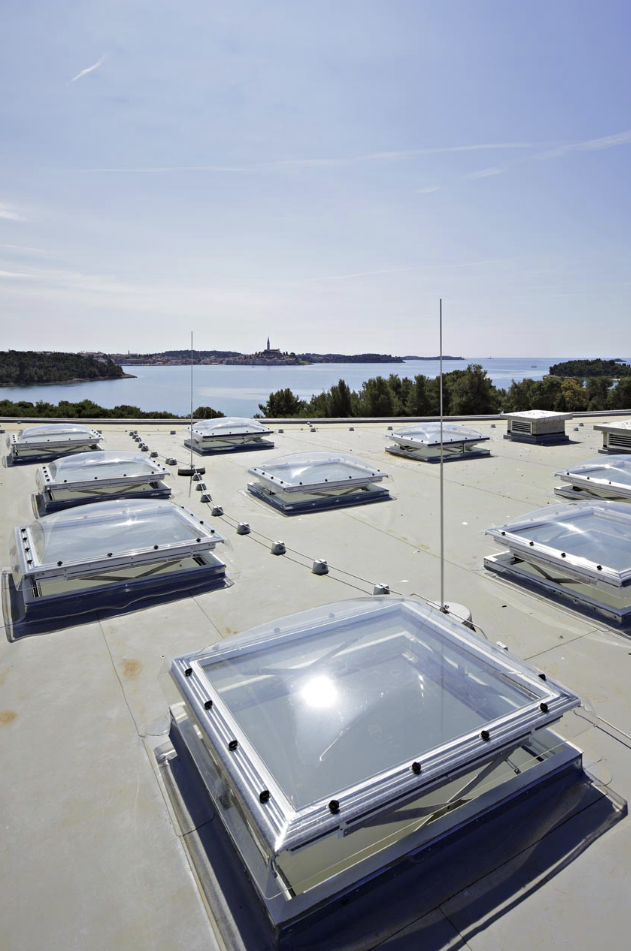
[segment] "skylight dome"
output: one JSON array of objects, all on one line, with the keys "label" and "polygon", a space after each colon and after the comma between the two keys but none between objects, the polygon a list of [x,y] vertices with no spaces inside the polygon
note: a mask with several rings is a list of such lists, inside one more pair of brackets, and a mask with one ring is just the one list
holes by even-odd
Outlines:
[{"label": "skylight dome", "polygon": [[[432,462],[440,460],[441,427],[439,422],[424,422],[387,433],[385,438],[392,439],[395,445],[386,447],[387,452],[408,458]],[[484,456],[489,455],[489,451],[479,446],[481,442],[488,441],[489,437],[472,428],[452,423],[444,423],[442,429],[443,458],[447,459]]]},{"label": "skylight dome", "polygon": [[27,428],[9,436],[7,444],[11,451],[11,461],[16,462],[22,461],[27,462],[42,461],[69,453],[97,449],[102,440],[102,434],[81,424],[63,424],[39,425]]},{"label": "skylight dome", "polygon": [[603,436],[603,443],[602,452],[612,453],[631,452],[631,420],[615,420],[607,423],[602,423],[594,425],[594,430],[602,432]]},{"label": "skylight dome", "polygon": [[620,622],[631,616],[631,508],[623,502],[594,500],[547,507],[513,520],[505,525],[487,529],[486,534],[495,538],[508,549],[509,553],[485,557],[484,566],[509,578],[552,594],[559,599],[597,611]]},{"label": "skylight dome", "polygon": [[221,585],[225,582],[225,565],[212,552],[223,537],[183,508],[169,501],[131,500],[98,502],[46,515],[29,525],[15,529],[12,556],[14,590],[18,600],[12,620],[29,623],[73,616],[103,608],[119,609],[142,605],[142,599],[160,595],[185,594],[192,590]]},{"label": "skylight dome", "polygon": [[515,441],[539,444],[557,444],[570,441],[565,432],[565,421],[574,417],[571,413],[563,413],[537,409],[503,414],[508,422],[507,432],[504,438]]},{"label": "skylight dome", "polygon": [[631,500],[631,457],[623,455],[611,455],[607,458],[591,460],[564,470],[557,471],[555,475],[561,478],[565,484],[554,489],[556,495],[574,500],[585,498],[600,498],[626,501]]},{"label": "skylight dome", "polygon": [[580,702],[577,697],[435,609],[408,600],[372,598],[329,605],[268,624],[172,662],[171,675],[184,702],[172,708],[172,737],[176,748],[186,746],[218,815],[225,825],[274,927],[279,929],[344,891],[380,874],[397,861],[565,765],[576,762],[578,751],[565,745],[547,727]]},{"label": "skylight dome", "polygon": [[270,460],[269,464],[253,467],[248,470],[259,481],[248,484],[248,489],[252,494],[286,514],[375,502],[391,499],[388,490],[377,484],[390,477],[385,473],[372,465],[352,456],[338,453],[313,452],[295,454]]},{"label": "skylight dome", "polygon": [[41,514],[53,512],[65,507],[105,500],[130,497],[167,498],[170,494],[170,490],[163,480],[171,474],[165,466],[141,453],[118,451],[97,452],[72,454],[42,466],[37,470],[36,479],[39,491],[38,503]]},{"label": "skylight dome", "polygon": [[192,437],[190,428],[184,444],[201,454],[233,450],[250,450],[274,447],[273,443],[263,437],[271,435],[273,431],[258,421],[251,419],[236,417],[227,417],[193,422]]}]

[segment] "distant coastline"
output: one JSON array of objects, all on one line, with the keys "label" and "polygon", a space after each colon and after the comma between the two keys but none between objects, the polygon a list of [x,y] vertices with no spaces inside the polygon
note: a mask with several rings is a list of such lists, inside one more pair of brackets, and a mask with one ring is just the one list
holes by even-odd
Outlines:
[{"label": "distant coastline", "polygon": [[[199,350],[188,351],[184,350],[149,353],[111,353],[107,355],[111,361],[120,366],[181,366],[196,365],[259,366],[310,366],[314,364],[402,364],[408,361],[421,361],[432,362],[438,360],[439,356],[428,356],[424,357],[409,355],[403,356],[375,353],[362,353],[352,354],[307,352],[299,353],[270,349],[250,354],[243,354],[235,351]],[[442,358],[448,361],[464,361],[465,357],[459,356],[447,355]]]},{"label": "distant coastline", "polygon": [[0,352],[0,386],[8,388],[19,386],[48,386],[71,385],[122,379],[131,376],[105,354],[94,352],[83,352],[75,353],[59,351],[25,351],[9,350]]},{"label": "distant coastline", "polygon": [[101,383],[109,380],[132,379],[137,379],[136,375],[123,372],[120,376],[109,378],[77,378],[58,380],[48,380],[43,382],[35,381],[30,381],[26,383],[0,383],[0,388],[13,388],[17,386],[39,386],[43,387],[50,386],[57,386],[61,385],[66,386],[88,383]]}]

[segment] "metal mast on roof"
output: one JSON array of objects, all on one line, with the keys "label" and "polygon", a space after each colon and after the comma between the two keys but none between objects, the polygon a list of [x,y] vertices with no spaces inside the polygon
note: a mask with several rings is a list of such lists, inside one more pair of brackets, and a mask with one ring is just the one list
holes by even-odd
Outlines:
[{"label": "metal mast on roof", "polygon": [[190,464],[191,472],[193,469],[193,331],[191,331],[190,358],[190,441]]},{"label": "metal mast on roof", "polygon": [[443,343],[442,320],[442,299],[440,299],[439,306],[439,402],[440,424],[440,472],[439,476],[440,496],[440,609],[443,613],[447,612],[444,596],[444,458],[443,435]]}]

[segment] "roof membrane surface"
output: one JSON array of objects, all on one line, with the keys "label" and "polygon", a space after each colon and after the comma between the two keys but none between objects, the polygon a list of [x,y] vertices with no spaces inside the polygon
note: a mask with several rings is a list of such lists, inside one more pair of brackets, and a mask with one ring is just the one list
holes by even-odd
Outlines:
[{"label": "roof membrane surface", "polygon": [[[213,643],[229,645],[234,635],[292,614],[357,597],[368,597],[381,582],[395,594],[422,602],[441,600],[439,469],[385,453],[384,420],[309,425],[285,420],[275,438],[280,457],[319,452],[365,460],[370,469],[395,477],[396,498],[390,503],[287,519],[244,492],[251,464],[268,469],[268,452],[214,458],[205,477],[212,500],[204,501],[189,478],[172,478],[175,501],[230,539],[233,585],[113,617],[101,616],[41,635],[0,641],[0,793],[3,825],[0,899],[1,943],[12,951],[85,949],[131,951],[271,951],[255,912],[240,891],[219,911],[202,896],[191,858],[217,824],[192,791],[180,816],[172,809],[154,751],[166,743],[171,692],[165,686],[164,667],[174,656],[195,655]],[[578,951],[619,951],[627,945],[631,924],[628,883],[631,872],[631,826],[623,804],[631,795],[631,703],[629,687],[631,641],[628,632],[482,570],[483,558],[499,550],[497,538],[483,536],[488,525],[503,525],[554,504],[553,475],[597,456],[603,437],[593,427],[618,418],[594,416],[563,446],[539,446],[503,440],[501,419],[475,421],[475,427],[489,437],[492,454],[487,460],[465,459],[444,471],[444,597],[468,607],[480,639],[504,644],[509,652],[585,699],[586,708],[566,715],[554,729],[582,750],[586,779],[537,792],[453,842],[447,841],[374,894],[358,895],[305,937],[291,937],[290,951],[457,951],[525,951],[564,943]],[[32,523],[35,464],[0,469],[0,544],[8,570],[14,527]],[[106,421],[96,423],[108,451],[130,451],[136,447],[126,429],[133,424],[160,460],[186,458],[171,421]],[[398,651],[391,662],[420,705],[420,687],[412,684],[409,665]],[[316,558],[329,562],[326,576],[311,572]],[[218,843],[217,874],[227,867],[227,854]],[[287,553],[276,557],[269,547],[282,537]],[[459,691],[449,717],[469,703]],[[287,698],[278,692],[282,710],[297,717]],[[385,676],[382,685],[386,706],[394,700]],[[364,687],[378,702],[376,676]],[[15,421],[2,424],[10,435],[24,427]],[[236,534],[242,522],[252,531]]]}]

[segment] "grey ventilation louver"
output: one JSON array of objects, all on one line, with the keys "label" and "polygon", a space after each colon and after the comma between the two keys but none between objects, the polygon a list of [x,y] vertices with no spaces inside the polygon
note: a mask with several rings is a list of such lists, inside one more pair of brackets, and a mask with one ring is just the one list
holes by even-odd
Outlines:
[{"label": "grey ventilation louver", "polygon": [[103,437],[101,433],[82,425],[74,424],[48,424],[30,427],[10,436],[7,442],[10,452],[11,463],[46,461],[70,453],[98,449]]},{"label": "grey ventilation louver", "polygon": [[186,446],[201,454],[239,450],[250,450],[272,448],[274,443],[264,438],[274,432],[257,420],[235,417],[227,417],[192,423],[192,439],[190,428],[184,442]]},{"label": "grey ventilation louver", "polygon": [[73,454],[41,466],[35,475],[39,491],[38,503],[41,514],[54,512],[60,509],[82,504],[128,497],[169,498],[170,489],[163,480],[171,475],[167,468],[139,453],[120,451],[103,451],[99,452]]},{"label": "grey ventilation louver", "polygon": [[555,473],[565,484],[554,489],[555,495],[573,500],[601,498],[614,500],[631,501],[631,457],[622,455],[612,455],[605,459],[594,459]]},{"label": "grey ventilation louver", "polygon": [[[396,445],[386,447],[387,452],[407,458],[423,461],[434,462],[440,460],[441,430],[440,423],[428,422],[406,427],[387,434],[386,438],[391,439]],[[489,437],[471,428],[447,422],[442,428],[443,460],[481,457],[490,455],[490,451],[478,445],[483,442],[488,441]]]},{"label": "grey ventilation louver", "polygon": [[11,623],[31,624],[69,618],[103,609],[142,607],[143,599],[187,592],[225,584],[225,566],[212,551],[224,539],[195,516],[170,501],[131,500],[93,503],[47,515],[29,525],[15,529],[12,555],[14,596],[18,601],[8,619]]},{"label": "grey ventilation louver", "polygon": [[587,608],[621,623],[631,616],[631,508],[623,502],[593,500],[552,506],[530,513],[501,526],[488,529],[485,533],[497,539],[509,552],[484,558],[485,567],[518,582],[540,590],[572,605]]},{"label": "grey ventilation louver", "polygon": [[508,424],[504,438],[515,441],[539,444],[557,444],[570,441],[565,432],[565,421],[574,417],[571,413],[561,413],[542,410],[529,410],[525,411],[504,414]]},{"label": "grey ventilation louver", "polygon": [[631,452],[631,420],[622,420],[603,423],[594,425],[594,430],[602,432],[603,436],[603,444],[601,452],[612,453]]},{"label": "grey ventilation louver", "polygon": [[258,482],[248,483],[248,491],[285,514],[290,514],[362,504],[391,499],[388,490],[377,484],[390,477],[386,473],[355,457],[338,453],[312,452],[291,455],[274,459],[268,464],[249,468],[249,473],[257,477]]},{"label": "grey ventilation louver", "polygon": [[397,862],[561,769],[574,768],[581,755],[547,728],[580,702],[576,696],[437,610],[409,600],[369,598],[328,605],[267,624],[172,662],[171,675],[183,701],[172,708],[171,741],[159,754],[160,765],[171,770],[170,794],[191,765],[225,828],[276,931],[303,918],[339,894],[387,872]]}]

